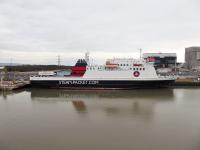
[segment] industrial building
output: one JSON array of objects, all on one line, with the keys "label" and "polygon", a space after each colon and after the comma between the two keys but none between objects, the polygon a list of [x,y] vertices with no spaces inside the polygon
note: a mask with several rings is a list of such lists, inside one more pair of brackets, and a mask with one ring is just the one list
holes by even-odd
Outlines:
[{"label": "industrial building", "polygon": [[198,69],[199,71],[200,67],[200,47],[187,47],[189,48],[185,48],[185,64],[188,69]]},{"label": "industrial building", "polygon": [[3,70],[4,70],[4,66],[0,66],[0,71]]},{"label": "industrial building", "polygon": [[175,65],[177,62],[177,57],[176,53],[144,53],[143,56],[144,59],[154,63],[155,67],[162,68],[166,68],[175,66]]}]

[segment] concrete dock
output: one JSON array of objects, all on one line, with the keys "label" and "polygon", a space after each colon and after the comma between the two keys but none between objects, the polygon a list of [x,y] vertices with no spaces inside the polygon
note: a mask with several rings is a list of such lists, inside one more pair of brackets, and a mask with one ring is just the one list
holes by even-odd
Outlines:
[{"label": "concrete dock", "polygon": [[0,84],[0,90],[15,90],[24,88],[30,86],[30,82],[28,81],[17,81],[15,82],[11,81],[2,81]]},{"label": "concrete dock", "polygon": [[191,87],[195,87],[199,86],[200,88],[200,80],[188,79],[177,79],[175,82],[174,86],[177,87],[183,87],[181,86],[185,87],[186,86]]}]

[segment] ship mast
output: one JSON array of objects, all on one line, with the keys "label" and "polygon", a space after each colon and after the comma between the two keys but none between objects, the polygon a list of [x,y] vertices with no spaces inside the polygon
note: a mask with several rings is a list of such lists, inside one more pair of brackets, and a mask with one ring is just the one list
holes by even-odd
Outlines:
[{"label": "ship mast", "polygon": [[86,60],[88,67],[90,64],[89,53],[88,50],[85,54],[85,62]]}]

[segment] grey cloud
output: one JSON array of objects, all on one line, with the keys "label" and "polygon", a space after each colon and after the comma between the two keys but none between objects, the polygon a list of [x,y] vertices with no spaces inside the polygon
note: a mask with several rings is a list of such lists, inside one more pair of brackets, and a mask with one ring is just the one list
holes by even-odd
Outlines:
[{"label": "grey cloud", "polygon": [[142,0],[73,0],[5,0],[0,0],[0,50],[17,51],[24,51],[75,52],[79,52],[87,50],[93,51],[128,52],[137,51],[141,46],[144,50],[149,51],[152,49],[159,49],[164,51],[172,51],[180,53],[184,53],[181,51],[186,47],[194,44],[198,45],[200,40],[199,34],[200,30],[200,12],[199,8],[200,4],[197,0],[167,0],[169,1],[153,0],[150,1]]}]

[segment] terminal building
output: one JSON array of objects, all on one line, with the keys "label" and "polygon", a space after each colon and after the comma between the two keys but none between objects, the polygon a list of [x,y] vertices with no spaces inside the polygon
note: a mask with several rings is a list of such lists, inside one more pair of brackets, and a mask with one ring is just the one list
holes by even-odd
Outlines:
[{"label": "terminal building", "polygon": [[189,48],[185,48],[185,64],[188,69],[198,69],[199,71],[200,67],[200,47],[187,47]]},{"label": "terminal building", "polygon": [[155,67],[160,68],[167,68],[174,67],[177,62],[177,57],[176,53],[144,53],[143,56],[144,59],[150,62],[153,62],[155,66]]}]

